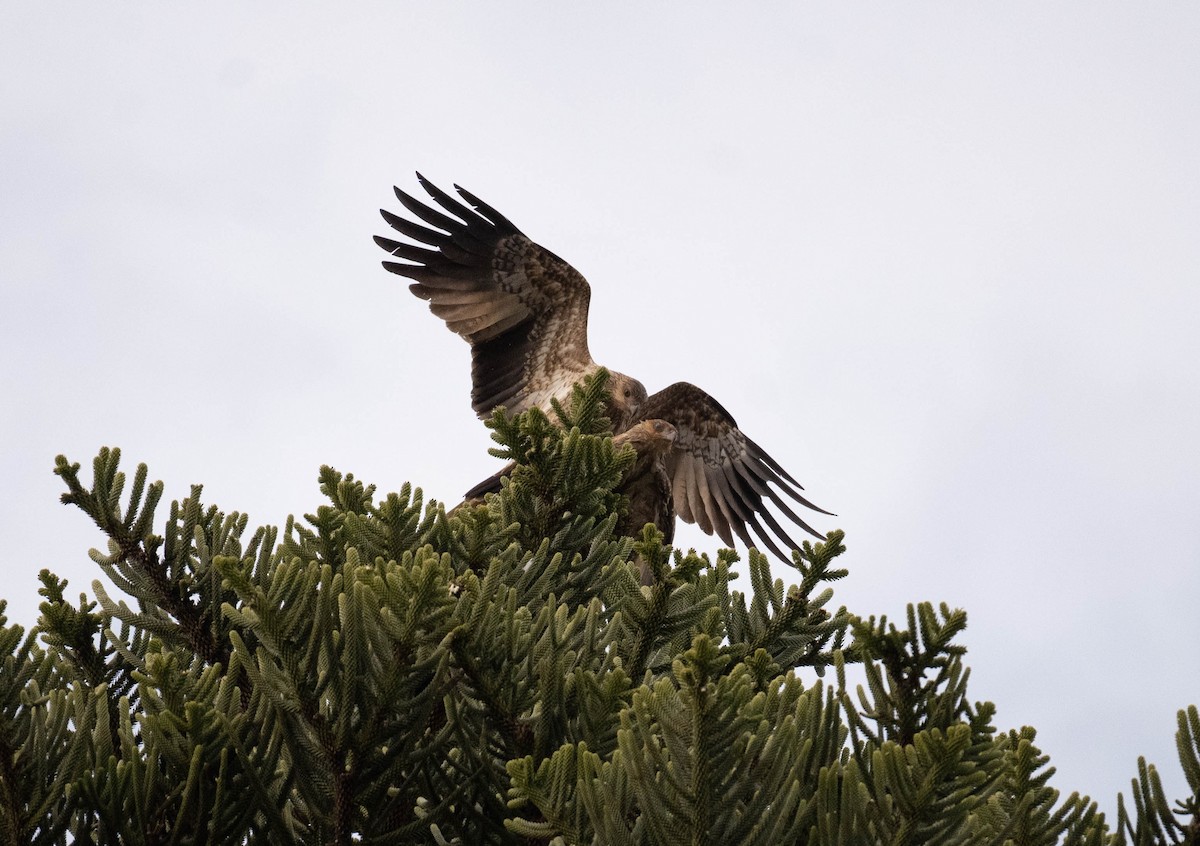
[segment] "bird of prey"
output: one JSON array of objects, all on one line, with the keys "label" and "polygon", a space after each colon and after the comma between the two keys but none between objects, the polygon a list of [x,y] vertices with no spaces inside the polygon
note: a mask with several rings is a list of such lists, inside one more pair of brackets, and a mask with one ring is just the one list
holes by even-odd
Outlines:
[{"label": "bird of prey", "polygon": [[[567,262],[533,241],[496,210],[456,184],[461,201],[416,174],[420,184],[439,209],[426,204],[395,187],[396,196],[415,221],[381,209],[384,220],[410,242],[375,236],[376,243],[398,260],[383,261],[385,269],[413,280],[410,291],[430,303],[430,310],[470,344],[472,356],[472,405],[478,417],[485,418],[500,404],[515,414],[537,407],[549,413],[552,399],[565,400],[574,384],[600,368],[588,352],[587,325],[590,288],[583,276]],[[649,513],[644,521],[672,527],[674,514],[733,547],[735,534],[747,547],[755,546],[748,529],[769,549],[786,562],[791,560],[780,547],[799,548],[765,505],[768,499],[793,523],[819,539],[825,539],[796,513],[784,497],[822,514],[832,514],[805,499],[800,485],[780,464],[740,430],[731,414],[696,385],[680,381],[650,396],[639,380],[611,370],[609,413],[615,435],[632,443],[640,459],[622,483],[631,500],[630,519]],[[664,422],[674,434],[669,437],[653,426]],[[641,524],[625,528],[628,534],[638,534]]]}]

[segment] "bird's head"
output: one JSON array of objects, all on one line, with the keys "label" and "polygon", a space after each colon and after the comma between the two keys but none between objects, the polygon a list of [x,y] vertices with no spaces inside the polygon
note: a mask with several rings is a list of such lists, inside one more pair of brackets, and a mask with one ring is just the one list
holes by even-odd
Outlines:
[{"label": "bird's head", "polygon": [[652,434],[653,440],[665,450],[673,444],[677,435],[677,430],[675,426],[666,420],[658,419],[650,419],[643,422],[641,425],[648,428]]},{"label": "bird's head", "polygon": [[658,419],[651,419],[638,422],[614,438],[614,445],[621,446],[627,444],[633,447],[640,457],[651,458],[669,451],[677,435],[676,427],[666,420]]},{"label": "bird's head", "polygon": [[616,432],[625,431],[637,417],[638,412],[647,399],[647,391],[640,381],[624,374],[613,372],[610,378],[611,400],[611,414]]}]

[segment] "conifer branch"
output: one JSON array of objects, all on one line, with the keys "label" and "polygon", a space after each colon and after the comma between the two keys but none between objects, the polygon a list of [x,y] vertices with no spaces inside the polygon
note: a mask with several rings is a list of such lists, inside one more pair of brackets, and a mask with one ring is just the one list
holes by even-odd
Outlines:
[{"label": "conifer branch", "polygon": [[[199,487],[171,506],[161,537],[153,533],[162,488],[141,464],[127,483],[114,449],[99,452],[89,488],[60,457],[66,501],[84,510],[109,538],[109,553],[93,555],[108,580],[75,604],[65,601],[66,582],[44,572],[41,628],[28,633],[0,624],[0,843],[128,842],[513,843],[914,843],[1115,845],[1196,843],[1200,817],[1200,716],[1194,706],[1179,712],[1176,747],[1192,795],[1170,805],[1156,767],[1143,761],[1112,830],[1089,798],[1059,793],[1032,729],[999,732],[994,705],[968,700],[962,612],[925,603],[908,606],[904,628],[833,607],[834,583],[847,575],[834,561],[846,550],[840,531],[794,552],[796,586],[773,577],[767,558],[749,552],[750,592],[732,591],[734,556],[673,552],[652,525],[639,539],[613,538],[622,500],[613,492],[631,456],[612,447],[600,377],[581,386],[551,414],[494,415],[491,422],[500,455],[519,462],[483,504],[446,511],[410,485],[377,500],[375,488],[325,466],[318,477],[324,501],[304,519],[248,532],[247,517],[201,504]],[[853,694],[847,688],[845,666],[861,661],[866,680]],[[811,677],[830,665],[836,670],[836,688]],[[653,572],[652,585],[639,585],[638,564]]]}]

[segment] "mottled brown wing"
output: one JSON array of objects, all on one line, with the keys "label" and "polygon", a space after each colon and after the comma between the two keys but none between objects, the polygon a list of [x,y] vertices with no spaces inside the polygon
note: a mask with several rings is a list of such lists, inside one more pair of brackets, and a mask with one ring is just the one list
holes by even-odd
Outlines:
[{"label": "mottled brown wing", "polygon": [[[734,534],[748,546],[757,546],[746,529],[750,527],[765,546],[786,562],[792,559],[777,543],[781,540],[788,550],[799,548],[764,504],[767,498],[796,525],[819,539],[825,538],[798,516],[781,494],[816,512],[832,514],[812,504],[799,492],[804,489],[769,454],[739,430],[733,417],[712,397],[692,384],[679,382],[651,396],[638,414],[642,419],[661,418],[675,425],[678,434],[666,461],[676,514],[687,522],[697,524],[706,534],[716,533],[728,546],[734,546]],[[760,522],[760,518],[771,529],[769,533]]]},{"label": "mottled brown wing", "polygon": [[417,244],[375,236],[376,244],[403,261],[384,261],[384,268],[414,280],[409,290],[430,302],[430,310],[470,343],[472,352],[472,406],[481,418],[501,404],[516,414],[535,406],[548,409],[550,398],[559,395],[595,368],[587,347],[587,320],[590,290],[585,278],[566,262],[526,237],[506,218],[462,188],[454,186],[469,207],[416,174],[424,190],[448,215],[395,188],[399,201],[420,223],[380,210],[388,225]]}]

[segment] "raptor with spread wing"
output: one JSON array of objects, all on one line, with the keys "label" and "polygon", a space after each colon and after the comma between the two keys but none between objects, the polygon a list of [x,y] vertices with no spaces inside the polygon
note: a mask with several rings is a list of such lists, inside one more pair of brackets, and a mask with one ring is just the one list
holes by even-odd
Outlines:
[{"label": "raptor with spread wing", "polygon": [[[590,288],[583,276],[563,259],[529,239],[499,212],[456,185],[460,200],[416,176],[439,210],[396,188],[396,196],[415,221],[381,209],[385,221],[410,242],[376,236],[376,243],[400,261],[384,261],[384,268],[413,280],[409,290],[430,303],[430,310],[472,345],[472,407],[482,419],[500,404],[515,414],[536,407],[548,411],[553,398],[565,399],[573,385],[599,368],[588,351],[587,324]],[[631,430],[644,422],[667,421],[674,438],[648,452],[654,461],[638,463],[625,483],[635,510],[646,509],[655,523],[671,525],[673,513],[733,547],[735,534],[748,546],[755,545],[749,530],[772,552],[789,561],[779,543],[790,549],[799,547],[765,505],[769,499],[790,521],[816,537],[824,539],[796,513],[790,502],[830,515],[804,498],[797,480],[739,429],[733,417],[714,399],[695,385],[680,381],[648,397],[645,387],[632,377],[612,371],[609,411],[615,434],[634,441],[641,436]]]}]

